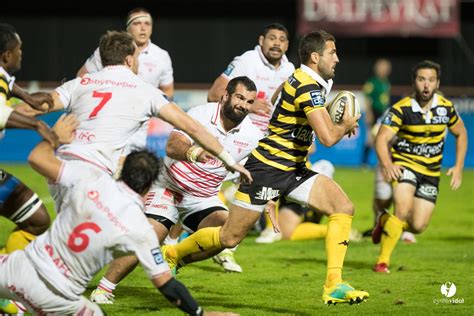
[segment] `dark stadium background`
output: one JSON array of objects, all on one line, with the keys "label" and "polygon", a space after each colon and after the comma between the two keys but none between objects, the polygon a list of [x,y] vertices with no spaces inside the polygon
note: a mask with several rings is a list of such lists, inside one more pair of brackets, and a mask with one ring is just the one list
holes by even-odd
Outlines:
[{"label": "dark stadium background", "polygon": [[[0,12],[0,21],[13,24],[21,35],[24,42],[23,70],[16,74],[18,80],[60,81],[64,78],[71,79],[96,47],[101,34],[110,29],[123,29],[125,16],[129,9],[142,5],[151,11],[155,19],[152,40],[171,54],[177,84],[196,83],[206,87],[220,74],[231,59],[256,45],[258,35],[264,25],[276,21],[285,24],[292,35],[288,55],[291,61],[298,64],[297,47],[298,40],[295,36],[297,13],[297,0],[207,0],[191,1],[177,0],[131,1],[119,0],[111,2],[84,0],[58,3],[47,1],[28,3],[21,1],[3,3]],[[474,50],[474,1],[460,1],[461,36],[456,39],[433,38],[371,37],[351,38],[337,37],[337,45],[341,62],[337,70],[336,85],[361,85],[371,72],[371,65],[377,57],[386,56],[393,61],[392,85],[408,85],[410,80],[408,71],[412,65],[421,59],[430,58],[443,65],[442,87],[454,86],[462,90],[455,94],[473,94],[474,84],[474,56],[469,56]]]}]

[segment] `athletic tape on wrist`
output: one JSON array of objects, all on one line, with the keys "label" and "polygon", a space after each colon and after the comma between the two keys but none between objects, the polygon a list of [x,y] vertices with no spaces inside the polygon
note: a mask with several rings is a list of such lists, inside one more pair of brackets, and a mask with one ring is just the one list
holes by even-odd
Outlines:
[{"label": "athletic tape on wrist", "polygon": [[221,160],[225,165],[230,166],[234,165],[236,162],[234,158],[225,150],[224,150],[216,157]]}]

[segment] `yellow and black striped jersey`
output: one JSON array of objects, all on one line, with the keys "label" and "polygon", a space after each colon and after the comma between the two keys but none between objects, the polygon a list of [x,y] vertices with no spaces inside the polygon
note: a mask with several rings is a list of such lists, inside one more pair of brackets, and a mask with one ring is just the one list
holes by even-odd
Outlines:
[{"label": "yellow and black striped jersey", "polygon": [[268,126],[268,135],[259,141],[258,147],[251,153],[255,158],[268,165],[284,171],[289,171],[294,170],[304,165],[308,153],[308,149],[314,140],[314,132],[307,119],[307,115],[313,111],[323,109],[325,110],[325,92],[320,85],[310,74],[299,68],[292,74],[284,84],[280,97]]},{"label": "yellow and black striped jersey", "polygon": [[0,104],[3,104],[8,105],[7,102],[11,97],[11,87],[13,86],[14,78],[14,77],[9,76],[7,72],[1,67],[0,68]]},{"label": "yellow and black striped jersey", "polygon": [[393,162],[398,165],[405,166],[415,171],[428,176],[439,176],[440,172],[447,127],[451,127],[458,123],[460,118],[456,111],[452,102],[439,94],[434,94],[431,107],[426,113],[421,108],[414,98],[407,97],[394,104],[384,118],[382,123],[396,133],[397,138],[391,149]]}]

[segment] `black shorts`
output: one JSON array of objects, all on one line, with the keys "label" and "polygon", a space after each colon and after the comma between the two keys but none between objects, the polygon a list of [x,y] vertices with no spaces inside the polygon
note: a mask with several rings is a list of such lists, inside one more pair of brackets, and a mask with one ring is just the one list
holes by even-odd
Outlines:
[{"label": "black shorts", "polygon": [[440,177],[428,176],[415,171],[409,168],[404,167],[403,173],[398,182],[401,183],[409,183],[415,186],[416,190],[414,196],[431,202],[435,204],[437,199]]},{"label": "black shorts", "polygon": [[236,195],[236,199],[255,205],[264,205],[270,200],[275,200],[280,196],[285,196],[296,188],[308,179],[317,174],[318,173],[306,168],[302,163],[300,168],[292,171],[283,171],[263,163],[253,156],[251,154],[244,167],[251,173],[254,181],[250,184],[241,184]]}]

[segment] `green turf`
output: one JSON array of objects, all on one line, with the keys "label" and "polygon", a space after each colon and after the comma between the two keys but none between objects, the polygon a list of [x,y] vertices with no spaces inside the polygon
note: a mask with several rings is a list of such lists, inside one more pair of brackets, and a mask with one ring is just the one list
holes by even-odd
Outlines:
[{"label": "green turf", "polygon": [[[326,259],[324,241],[278,242],[267,246],[254,243],[255,236],[247,237],[237,251],[235,256],[245,271],[241,274],[228,274],[221,272],[221,268],[210,261],[195,264],[182,269],[177,278],[186,284],[202,306],[209,310],[233,311],[245,315],[297,315],[342,314],[379,315],[383,314],[414,315],[442,314],[451,315],[474,315],[474,270],[473,266],[474,244],[474,171],[465,171],[463,185],[459,191],[453,193],[449,188],[449,179],[443,175],[440,190],[439,202],[432,221],[426,232],[418,236],[418,243],[410,245],[399,243],[393,256],[390,275],[375,274],[371,270],[379,249],[368,241],[351,243],[346,259],[344,274],[345,280],[358,288],[366,290],[372,295],[368,301],[360,305],[347,305],[325,306],[321,301],[322,284],[324,280]],[[182,315],[181,311],[174,308],[152,286],[140,268],[121,283],[116,292],[116,304],[103,307],[110,315],[154,315],[158,311],[166,315]],[[359,231],[368,228],[371,222],[371,196],[373,188],[373,171],[338,168],[336,179],[356,204],[356,214],[353,224]],[[44,181],[24,166],[3,166],[22,179],[44,199],[49,209],[53,209]],[[442,298],[440,291],[441,284],[448,281],[453,282],[457,287],[455,298],[464,298],[464,304],[435,304],[433,300]],[[0,244],[4,243],[5,238],[12,225],[0,217]],[[97,276],[87,294],[98,281]]]}]

